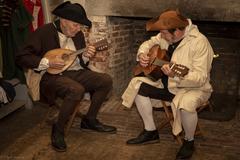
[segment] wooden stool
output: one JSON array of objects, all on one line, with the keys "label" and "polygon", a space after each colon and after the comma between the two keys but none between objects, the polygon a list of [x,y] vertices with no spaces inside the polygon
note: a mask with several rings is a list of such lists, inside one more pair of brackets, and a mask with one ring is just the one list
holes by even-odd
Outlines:
[{"label": "wooden stool", "polygon": [[[162,122],[161,123],[159,127],[159,129],[161,129],[166,126],[166,125],[170,123],[171,127],[173,126],[173,120],[174,120],[171,108],[171,106],[167,106],[165,101],[161,100],[161,101],[164,111],[166,119]],[[208,101],[204,103],[199,107],[198,106],[197,111],[198,113],[204,109],[208,107],[209,107],[210,111],[212,111],[213,110],[211,105],[210,105],[209,101]],[[199,124],[198,122],[196,130],[195,135],[202,135],[202,132],[200,128]],[[176,139],[178,143],[178,144],[182,145],[182,139],[180,135],[174,136]]]},{"label": "wooden stool", "polygon": [[68,135],[69,131],[72,126],[74,119],[77,117],[83,118],[84,115],[80,112],[80,108],[85,106],[85,107],[90,105],[90,95],[89,93],[85,93],[84,97],[85,98],[81,100],[79,104],[75,107],[74,111],[71,116],[70,116],[68,121],[65,127],[65,135]]},{"label": "wooden stool", "polygon": [[[167,106],[165,101],[161,100],[160,100],[162,104],[164,110],[165,116],[166,119],[160,124],[159,129],[161,129],[166,126],[166,125],[170,123],[172,129],[173,125],[173,116],[172,112],[171,107]],[[182,140],[180,135],[176,135],[178,136],[174,136],[178,143],[178,144],[182,145]]]},{"label": "wooden stool", "polygon": [[[56,123],[60,108],[60,103],[61,105],[62,101],[61,99],[58,99],[56,103],[52,106],[49,107],[47,114],[43,122],[46,123],[50,124],[48,125],[54,125],[52,124]],[[69,119],[65,127],[64,132],[65,130],[65,135],[68,135],[69,131],[72,126],[73,122],[76,117],[78,117],[82,118],[83,116],[80,111],[80,107],[82,106],[84,102],[83,101],[85,100],[82,100],[75,108],[73,112],[69,118]],[[43,126],[43,124],[40,125]]]}]

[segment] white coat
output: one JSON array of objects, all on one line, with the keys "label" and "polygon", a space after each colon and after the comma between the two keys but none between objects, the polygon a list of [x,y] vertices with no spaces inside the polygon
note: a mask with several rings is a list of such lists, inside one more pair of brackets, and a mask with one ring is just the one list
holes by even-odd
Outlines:
[{"label": "white coat", "polygon": [[[185,34],[183,39],[173,53],[171,61],[189,67],[189,72],[185,77],[181,78],[176,77],[168,79],[168,88],[171,93],[176,94],[171,104],[172,109],[174,117],[173,130],[173,134],[175,135],[179,134],[182,130],[180,111],[180,108],[190,112],[196,112],[196,108],[208,100],[211,94],[212,90],[210,83],[210,76],[211,66],[213,58],[214,53],[212,48],[209,42],[205,36],[199,32],[197,26],[192,24],[191,20],[188,20],[189,24],[185,30]],[[167,49],[169,45],[167,41],[161,38],[161,33],[157,34],[159,35],[154,36],[149,40],[144,42],[140,47],[137,54],[144,53],[148,53],[149,49],[154,45],[159,44],[162,49]],[[129,99],[133,98],[134,99],[137,93],[132,97],[127,97],[124,92],[122,97],[124,102],[126,98]],[[130,94],[128,87],[125,92]],[[152,86],[159,86],[159,84],[155,84]]]}]

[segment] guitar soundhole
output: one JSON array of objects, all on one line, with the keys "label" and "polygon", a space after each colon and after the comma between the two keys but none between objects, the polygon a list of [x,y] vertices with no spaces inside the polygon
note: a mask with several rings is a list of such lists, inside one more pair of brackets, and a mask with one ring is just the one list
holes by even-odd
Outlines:
[{"label": "guitar soundhole", "polygon": [[65,53],[65,54],[62,55],[62,60],[66,61],[69,60],[69,55]]}]

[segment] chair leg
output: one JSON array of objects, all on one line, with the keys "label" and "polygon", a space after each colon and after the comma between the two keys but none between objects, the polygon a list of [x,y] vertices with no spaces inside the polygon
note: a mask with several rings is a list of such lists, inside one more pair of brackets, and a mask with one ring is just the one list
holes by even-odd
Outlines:
[{"label": "chair leg", "polygon": [[178,144],[181,145],[183,144],[182,138],[181,138],[180,134],[176,136],[175,137],[175,138]]},{"label": "chair leg", "polygon": [[[173,126],[173,116],[171,112],[171,110],[170,112],[165,102],[163,101],[161,101],[164,109],[165,114],[167,121],[166,119],[167,124],[169,122],[171,126],[172,129]],[[175,135],[177,136],[174,136],[177,141],[178,144],[182,145],[183,141],[182,143],[182,139],[180,135]]]},{"label": "chair leg", "polygon": [[77,117],[83,118],[84,115],[80,112],[80,108],[83,104],[84,106],[84,101],[83,101],[79,102],[79,104],[75,107],[74,111],[70,117],[65,127],[65,135],[68,135],[69,131],[72,126],[74,119]]},{"label": "chair leg", "polygon": [[209,102],[211,101],[208,101],[204,103],[199,107],[197,108],[197,112],[200,112],[204,109],[208,107],[208,109],[212,112],[213,112],[213,108],[211,103]]},{"label": "chair leg", "polygon": [[170,123],[168,122],[170,121],[166,120],[159,125],[159,129],[161,129]]},{"label": "chair leg", "polygon": [[75,118],[79,111],[81,105],[79,105],[81,104],[77,105],[74,111],[70,117],[69,121],[67,123],[65,130],[65,135],[68,135],[70,129],[73,123],[74,118]]},{"label": "chair leg", "polygon": [[195,134],[195,136],[203,136],[203,134],[200,126],[198,122],[197,124]]},{"label": "chair leg", "polygon": [[[161,123],[160,128],[160,129],[167,125],[169,122],[172,128],[173,125],[173,116],[172,112],[168,109],[168,106],[167,106],[165,101],[161,101],[162,105],[164,109],[164,111],[166,118],[165,122]],[[211,103],[208,101],[206,102],[200,106],[197,110],[197,112],[199,112],[208,107],[210,111],[214,111],[213,110]],[[197,123],[195,134],[195,136],[203,136],[203,133],[200,127],[199,123]],[[182,141],[181,135],[176,135],[178,136],[174,136],[174,137],[178,143],[178,144],[182,145],[183,142]]]},{"label": "chair leg", "polygon": [[213,112],[213,106],[211,102],[209,102],[209,108],[210,112]]},{"label": "chair leg", "polygon": [[47,113],[43,120],[40,124],[40,128],[42,128],[46,125],[45,124],[51,125],[55,123],[58,115],[58,107],[54,105],[50,106],[49,107]]},{"label": "chair leg", "polygon": [[[198,113],[202,111],[204,109],[208,107],[208,108],[212,113],[213,111],[212,104],[211,104],[209,100],[207,101],[200,106],[197,110]],[[197,124],[196,131],[195,132],[195,136],[203,136],[203,133],[199,124],[198,122]]]}]

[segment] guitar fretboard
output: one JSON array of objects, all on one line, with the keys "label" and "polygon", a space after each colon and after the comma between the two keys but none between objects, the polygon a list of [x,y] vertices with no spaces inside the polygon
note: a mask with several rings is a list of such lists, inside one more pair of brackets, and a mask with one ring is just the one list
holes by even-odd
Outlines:
[{"label": "guitar fretboard", "polygon": [[165,64],[169,64],[170,62],[156,58],[153,62],[152,64],[155,65],[159,66],[163,66]]}]

